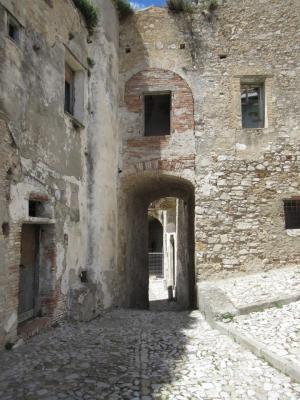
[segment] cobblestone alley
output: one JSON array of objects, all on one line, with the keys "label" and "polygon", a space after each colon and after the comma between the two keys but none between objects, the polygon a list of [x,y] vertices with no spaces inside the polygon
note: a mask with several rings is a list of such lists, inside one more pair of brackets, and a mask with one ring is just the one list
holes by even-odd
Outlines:
[{"label": "cobblestone alley", "polygon": [[210,328],[198,311],[190,312],[158,312],[123,310],[117,310],[88,323],[65,323],[54,329],[33,338],[27,343],[14,350],[2,352],[0,356],[0,363],[2,370],[0,377],[0,400],[42,400],[77,399],[87,400],[106,399],[112,400],[123,399],[210,399],[214,400],[229,399],[291,400],[300,398],[300,385],[292,383],[290,379],[239,346],[229,338]]}]

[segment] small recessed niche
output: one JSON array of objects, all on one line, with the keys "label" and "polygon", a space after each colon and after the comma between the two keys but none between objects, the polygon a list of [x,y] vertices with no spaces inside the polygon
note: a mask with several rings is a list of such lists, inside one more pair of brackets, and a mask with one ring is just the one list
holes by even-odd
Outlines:
[{"label": "small recessed niche", "polygon": [[186,44],[185,43],[181,43],[180,45],[180,49],[185,49],[186,48]]},{"label": "small recessed niche", "polygon": [[80,275],[79,278],[80,276],[80,281],[83,283],[87,283],[88,281],[88,274],[86,270],[82,270],[84,271],[81,271]]},{"label": "small recessed niche", "polygon": [[131,51],[131,49],[128,45],[125,49],[125,53],[130,53]]},{"label": "small recessed niche", "polygon": [[29,200],[29,216],[32,217],[38,217],[40,213],[40,208],[42,207],[42,203],[39,201],[33,200]]},{"label": "small recessed niche", "polygon": [[2,224],[2,233],[4,237],[8,237],[10,232],[10,230],[9,223],[6,222]]},{"label": "small recessed niche", "polygon": [[68,244],[68,235],[66,232],[64,235],[64,243],[66,247]]},{"label": "small recessed niche", "polygon": [[51,208],[49,202],[41,200],[33,199],[29,199],[28,204],[28,213],[29,217],[42,218],[51,218],[52,216]]},{"label": "small recessed niche", "polygon": [[227,57],[227,55],[225,54],[220,54],[219,57],[221,59],[226,59]]}]

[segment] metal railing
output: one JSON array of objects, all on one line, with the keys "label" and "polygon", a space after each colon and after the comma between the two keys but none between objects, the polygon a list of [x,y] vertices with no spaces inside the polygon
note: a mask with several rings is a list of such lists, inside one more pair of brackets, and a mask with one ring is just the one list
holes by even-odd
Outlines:
[{"label": "metal railing", "polygon": [[163,267],[163,253],[159,252],[149,252],[148,255],[148,263],[149,275],[154,275],[158,277],[163,278],[164,274]]}]

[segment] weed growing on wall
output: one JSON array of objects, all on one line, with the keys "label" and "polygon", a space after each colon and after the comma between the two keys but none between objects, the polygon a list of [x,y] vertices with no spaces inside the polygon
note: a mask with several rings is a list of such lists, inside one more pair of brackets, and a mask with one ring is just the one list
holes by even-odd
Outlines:
[{"label": "weed growing on wall", "polygon": [[191,13],[193,10],[193,6],[190,0],[167,0],[167,6],[171,12],[172,11],[174,13],[179,13],[184,12]]},{"label": "weed growing on wall", "polygon": [[75,6],[79,9],[83,16],[85,20],[87,28],[90,34],[92,34],[98,22],[98,12],[94,5],[88,0],[73,0]]},{"label": "weed growing on wall", "polygon": [[130,1],[124,0],[113,0],[113,2],[115,5],[120,19],[123,19],[132,14],[133,14],[134,11],[132,7],[129,2]]}]

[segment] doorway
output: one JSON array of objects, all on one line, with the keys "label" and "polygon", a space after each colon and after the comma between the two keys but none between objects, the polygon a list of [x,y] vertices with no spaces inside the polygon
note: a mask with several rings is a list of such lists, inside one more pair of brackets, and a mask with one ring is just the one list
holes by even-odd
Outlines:
[{"label": "doorway", "polygon": [[25,224],[22,226],[21,239],[21,256],[19,280],[19,293],[18,316],[18,322],[21,323],[37,315],[39,306],[38,296],[39,290],[39,253],[40,229],[38,225],[33,225]]}]

